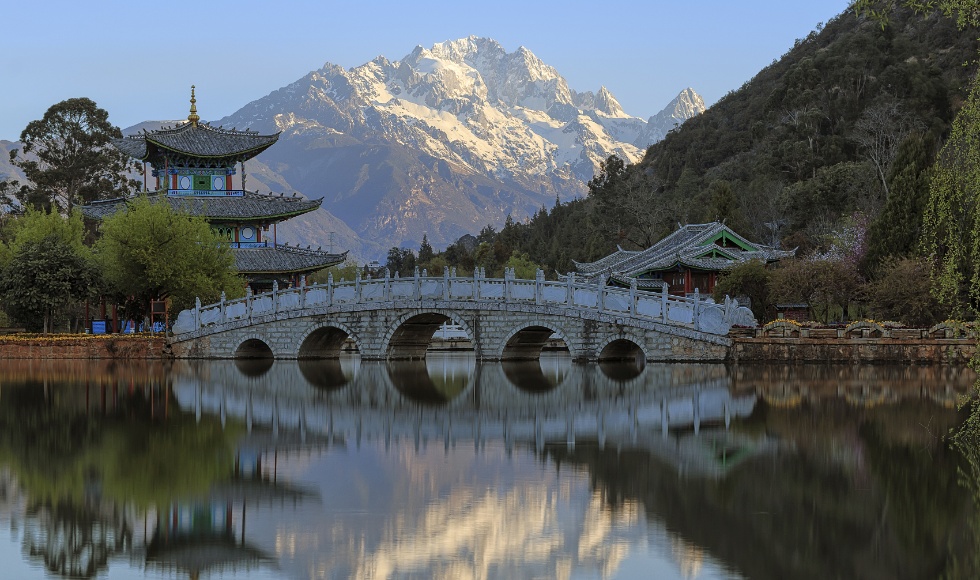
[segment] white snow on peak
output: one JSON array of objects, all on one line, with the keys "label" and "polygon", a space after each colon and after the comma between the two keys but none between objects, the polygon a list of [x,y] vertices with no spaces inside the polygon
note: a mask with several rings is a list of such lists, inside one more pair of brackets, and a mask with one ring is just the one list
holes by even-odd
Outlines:
[{"label": "white snow on peak", "polygon": [[703,100],[691,89],[685,89],[665,109],[647,121],[627,114],[609,89],[602,85],[597,93],[573,91],[559,73],[523,45],[510,54],[494,39],[473,36],[434,44],[431,48],[418,46],[398,62],[381,56],[349,70],[330,64],[270,96],[286,100],[257,105],[252,117],[257,118],[264,112],[275,110],[275,130],[321,133],[325,135],[366,135],[404,144],[452,164],[458,170],[527,183],[563,183],[574,173],[581,188],[597,171],[599,163],[614,153],[628,162],[637,162],[648,145],[662,138],[671,127],[704,110]]}]

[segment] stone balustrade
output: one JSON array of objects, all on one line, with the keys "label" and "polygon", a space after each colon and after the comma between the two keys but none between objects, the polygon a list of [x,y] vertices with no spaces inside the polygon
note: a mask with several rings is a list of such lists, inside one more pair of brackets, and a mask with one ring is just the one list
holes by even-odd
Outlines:
[{"label": "stone balustrade", "polygon": [[192,333],[197,336],[218,331],[230,323],[249,322],[284,313],[356,305],[374,305],[381,310],[388,305],[440,301],[444,303],[479,303],[491,310],[495,304],[521,304],[559,307],[584,313],[605,313],[723,336],[734,325],[754,326],[755,322],[750,311],[727,297],[723,305],[702,298],[696,293],[692,298],[669,295],[665,284],[661,292],[639,291],[634,283],[630,289],[609,287],[602,278],[596,283],[578,282],[572,273],[566,281],[546,281],[540,269],[534,280],[518,279],[513,270],[506,270],[504,278],[488,278],[479,270],[471,277],[459,277],[447,268],[442,276],[429,276],[416,270],[412,277],[391,277],[387,271],[383,279],[361,278],[360,274],[352,281],[335,282],[331,273],[326,284],[307,285],[304,278],[299,286],[283,290],[274,285],[271,292],[254,295],[250,292],[243,298],[202,306],[199,299],[195,308],[181,311],[172,330],[176,338]]}]

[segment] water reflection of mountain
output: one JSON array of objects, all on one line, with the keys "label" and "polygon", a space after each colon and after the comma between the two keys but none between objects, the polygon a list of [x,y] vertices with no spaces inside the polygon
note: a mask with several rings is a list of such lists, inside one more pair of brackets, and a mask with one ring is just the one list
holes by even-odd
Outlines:
[{"label": "water reflection of mountain", "polygon": [[[327,367],[278,361],[261,369],[241,369],[234,363],[176,363],[170,372],[58,369],[54,379],[36,370],[0,369],[0,461],[13,469],[0,483],[0,521],[17,521],[27,559],[80,576],[95,561],[95,575],[117,566],[182,576],[235,573],[261,567],[292,578],[314,569],[334,577],[435,574],[561,577],[573,571],[598,578],[617,574],[638,553],[659,553],[673,578],[697,571],[709,576],[788,577],[933,577],[941,573],[963,527],[962,496],[955,484],[955,458],[937,438],[960,419],[944,402],[967,391],[973,376],[966,372],[856,367],[726,367],[714,365],[652,365],[633,373],[550,361],[533,370],[442,360],[411,369],[342,359]],[[37,436],[58,424],[57,437]]]}]

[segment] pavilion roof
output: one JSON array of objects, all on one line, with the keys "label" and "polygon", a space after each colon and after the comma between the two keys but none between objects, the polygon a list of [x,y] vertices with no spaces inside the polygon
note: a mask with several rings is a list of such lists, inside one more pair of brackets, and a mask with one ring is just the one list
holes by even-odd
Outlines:
[{"label": "pavilion roof", "polygon": [[196,123],[188,121],[175,127],[151,131],[143,131],[138,134],[114,140],[113,145],[121,151],[139,160],[151,162],[156,167],[163,167],[165,158],[193,158],[205,160],[223,160],[230,163],[246,160],[257,155],[275,143],[281,133],[262,135],[250,130],[226,129],[222,127],[213,127],[206,123]]},{"label": "pavilion roof", "polygon": [[678,266],[709,271],[719,271],[737,263],[757,259],[769,262],[795,255],[795,250],[785,251],[750,242],[719,221],[702,224],[691,224],[683,226],[647,249],[639,251],[626,251],[621,249],[595,262],[584,263],[574,262],[578,274],[588,279],[602,275],[617,279],[625,280],[638,277],[648,272],[668,270]]},{"label": "pavilion roof", "polygon": [[237,270],[243,274],[281,274],[310,272],[331,266],[343,262],[346,258],[348,251],[337,254],[293,246],[284,246],[279,245],[269,248],[236,248],[232,250]]},{"label": "pavilion roof", "polygon": [[[176,211],[184,211],[196,216],[201,216],[211,221],[232,220],[277,220],[289,218],[312,211],[320,207],[322,200],[311,200],[301,197],[286,197],[282,195],[262,194],[247,191],[241,196],[169,196],[164,193],[145,194],[152,203],[167,202]],[[116,213],[136,197],[131,197],[91,202],[83,206],[82,211],[85,216],[94,219],[101,220]]]}]

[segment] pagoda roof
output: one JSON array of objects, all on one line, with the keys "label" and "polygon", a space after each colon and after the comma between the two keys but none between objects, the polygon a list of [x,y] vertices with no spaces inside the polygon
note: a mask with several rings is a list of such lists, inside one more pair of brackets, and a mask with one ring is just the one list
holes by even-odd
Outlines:
[{"label": "pagoda roof", "polygon": [[348,251],[337,254],[293,246],[284,246],[279,245],[269,248],[232,248],[237,270],[243,274],[284,274],[310,272],[331,266],[343,262],[346,258]]},{"label": "pagoda roof", "polygon": [[709,271],[719,271],[738,263],[755,259],[770,262],[795,255],[795,250],[784,251],[748,241],[719,221],[702,224],[691,224],[683,226],[647,249],[639,251],[627,251],[620,248],[615,252],[595,262],[585,263],[574,262],[578,274],[588,279],[603,275],[622,281],[638,277],[648,272],[669,270],[678,267]]},{"label": "pagoda roof", "polygon": [[[214,221],[227,220],[240,220],[285,219],[312,211],[320,207],[323,199],[311,200],[301,197],[286,197],[282,195],[262,194],[247,191],[241,196],[169,196],[164,193],[145,194],[151,203],[168,202],[174,211],[182,211]],[[125,207],[134,197],[97,201],[82,206],[82,212],[87,217],[98,220],[105,219]]]},{"label": "pagoda roof", "polygon": [[206,159],[211,160],[222,159],[233,163],[249,159],[276,143],[280,134],[262,135],[250,130],[226,129],[222,127],[213,127],[206,123],[197,123],[188,121],[175,127],[151,131],[144,130],[138,134],[114,140],[113,145],[121,151],[134,158],[152,163],[156,166],[162,166],[165,158],[169,157]]}]

